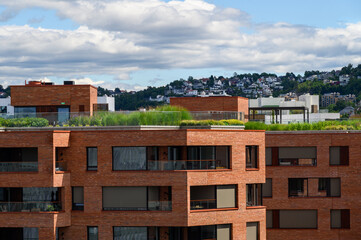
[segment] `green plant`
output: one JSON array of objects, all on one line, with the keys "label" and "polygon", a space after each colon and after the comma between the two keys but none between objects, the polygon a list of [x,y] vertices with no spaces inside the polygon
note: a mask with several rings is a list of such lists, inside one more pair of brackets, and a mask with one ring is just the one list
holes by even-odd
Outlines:
[{"label": "green plant", "polygon": [[46,211],[55,211],[55,207],[52,205],[50,204],[46,206]]}]

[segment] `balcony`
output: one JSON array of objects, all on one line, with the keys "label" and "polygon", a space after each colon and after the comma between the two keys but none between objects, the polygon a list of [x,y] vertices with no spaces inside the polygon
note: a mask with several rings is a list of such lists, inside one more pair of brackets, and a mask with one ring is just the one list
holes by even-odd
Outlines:
[{"label": "balcony", "polygon": [[59,188],[45,187],[30,187],[28,188],[0,188],[0,212],[48,212],[61,211],[62,209],[61,198],[60,194],[62,189]]},{"label": "balcony", "polygon": [[193,210],[216,209],[236,208],[236,185],[220,185],[216,186],[212,185],[213,186],[192,186],[190,189],[191,193],[190,194],[190,209]]},{"label": "balcony", "polygon": [[339,178],[290,178],[288,182],[289,182],[289,197],[339,197],[341,194],[341,186],[340,188],[341,183]]},{"label": "balcony", "polygon": [[117,171],[126,170],[126,171],[133,170],[152,170],[150,171],[159,170],[206,170],[229,169],[229,155],[230,147],[226,146],[181,146],[179,147],[113,147],[113,170]]},{"label": "balcony", "polygon": [[171,187],[165,186],[159,187],[155,187],[103,187],[103,210],[106,211],[172,211]]},{"label": "balcony", "polygon": [[49,212],[60,211],[62,210],[61,203],[59,202],[0,202],[0,212]]},{"label": "balcony", "polygon": [[38,170],[38,162],[0,162],[0,172],[37,172]]},{"label": "balcony", "polygon": [[36,148],[0,148],[0,172],[37,172],[38,170],[38,149]]},{"label": "balcony", "polygon": [[247,198],[246,205],[247,207],[262,206],[262,185],[260,184],[247,184],[246,187],[246,194]]}]

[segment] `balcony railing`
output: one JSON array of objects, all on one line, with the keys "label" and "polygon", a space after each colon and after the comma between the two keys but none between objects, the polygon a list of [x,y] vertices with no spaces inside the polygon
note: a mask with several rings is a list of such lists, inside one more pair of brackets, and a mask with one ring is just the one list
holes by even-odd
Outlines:
[{"label": "balcony railing", "polygon": [[217,208],[216,199],[201,199],[199,200],[191,200],[190,202],[191,206],[191,210],[211,209],[213,209]]},{"label": "balcony railing", "polygon": [[55,171],[67,171],[67,162],[65,161],[56,161],[56,167]]},{"label": "balcony railing", "polygon": [[304,159],[300,159],[296,158],[298,159],[279,159],[279,166],[317,166],[317,159],[311,158],[306,158],[308,159],[302,158]]},{"label": "balcony railing", "polygon": [[58,211],[62,210],[60,202],[0,202],[0,212],[43,212],[54,211]]},{"label": "balcony railing", "polygon": [[216,160],[167,160],[163,161],[159,160],[148,160],[148,170],[208,170],[223,169],[227,169],[227,167],[222,164],[218,163],[220,161]]},{"label": "balcony railing", "polygon": [[103,207],[103,210],[108,211],[171,211],[172,209],[172,201],[148,201],[148,206],[146,207]]},{"label": "balcony railing", "polygon": [[38,162],[0,162],[0,172],[34,172],[38,171]]}]

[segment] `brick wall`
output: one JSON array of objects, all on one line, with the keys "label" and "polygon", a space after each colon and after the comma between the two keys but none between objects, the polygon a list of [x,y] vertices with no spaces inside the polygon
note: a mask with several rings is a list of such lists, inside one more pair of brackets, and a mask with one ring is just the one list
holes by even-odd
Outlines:
[{"label": "brick wall", "polygon": [[97,89],[90,85],[28,85],[24,86],[11,86],[11,105],[14,106],[70,106],[70,112],[79,112],[79,106],[84,104],[84,111],[92,114],[93,110],[93,104],[97,104]]},{"label": "brick wall", "polygon": [[[361,163],[360,159],[361,153],[361,133],[357,132],[353,133],[329,133],[325,132],[321,133],[308,132],[308,133],[287,132],[278,134],[272,133],[266,133],[266,147],[288,147],[317,146],[317,166],[267,166],[266,173],[266,178],[272,178],[273,190],[273,197],[264,199],[264,204],[269,209],[318,209],[318,229],[301,229],[297,230],[277,229],[267,229],[267,239],[273,240],[284,239],[290,239],[294,240],[301,239],[322,239],[326,240],[335,239],[361,239],[361,202],[360,198],[361,194],[360,181]],[[341,197],[320,197],[288,198],[288,178],[318,178],[320,177],[326,178],[331,177],[337,177],[341,178]],[[330,229],[330,209],[350,209],[350,213],[351,229]],[[329,146],[349,146],[349,166],[329,166]]]},{"label": "brick wall", "polygon": [[[260,240],[266,240],[265,219],[265,207],[254,208],[246,208],[246,183],[265,183],[264,149],[265,135],[263,131],[221,130],[188,130],[90,131],[71,131],[69,137],[69,132],[12,132],[0,133],[0,140],[2,146],[13,147],[30,146],[39,148],[39,173],[20,174],[0,173],[0,187],[54,186],[63,188],[63,200],[66,211],[59,213],[0,213],[0,226],[15,227],[39,227],[40,239],[54,239],[55,227],[61,227],[62,237],[67,240],[78,239],[86,239],[87,226],[99,226],[99,239],[106,240],[113,239],[113,226],[154,226],[163,227],[176,226],[181,227],[220,224],[232,224],[232,239],[246,239],[246,222],[256,221],[260,223]],[[158,146],[163,151],[167,151],[167,146],[199,146],[202,145],[231,146],[231,169],[223,170],[197,171],[112,171],[112,146]],[[102,186],[172,186],[172,211],[102,211],[102,190]],[[202,185],[221,185],[224,184],[237,184],[237,209],[212,211],[190,211],[190,187]],[[259,145],[260,168],[255,171],[246,171],[245,164],[245,145]],[[84,211],[71,211],[71,186],[84,186]],[[86,171],[86,147],[98,147],[98,171]],[[67,162],[69,172],[61,173],[54,173],[55,155],[55,147],[61,147]],[[9,215],[14,221],[6,221]],[[166,232],[165,227],[161,232]]]}]

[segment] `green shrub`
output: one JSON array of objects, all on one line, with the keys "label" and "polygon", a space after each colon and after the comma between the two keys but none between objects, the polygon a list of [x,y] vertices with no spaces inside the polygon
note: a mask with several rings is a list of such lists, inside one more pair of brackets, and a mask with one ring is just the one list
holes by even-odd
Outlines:
[{"label": "green shrub", "polygon": [[41,118],[22,118],[6,119],[0,118],[0,127],[44,127],[49,125],[49,121],[47,119]]}]

